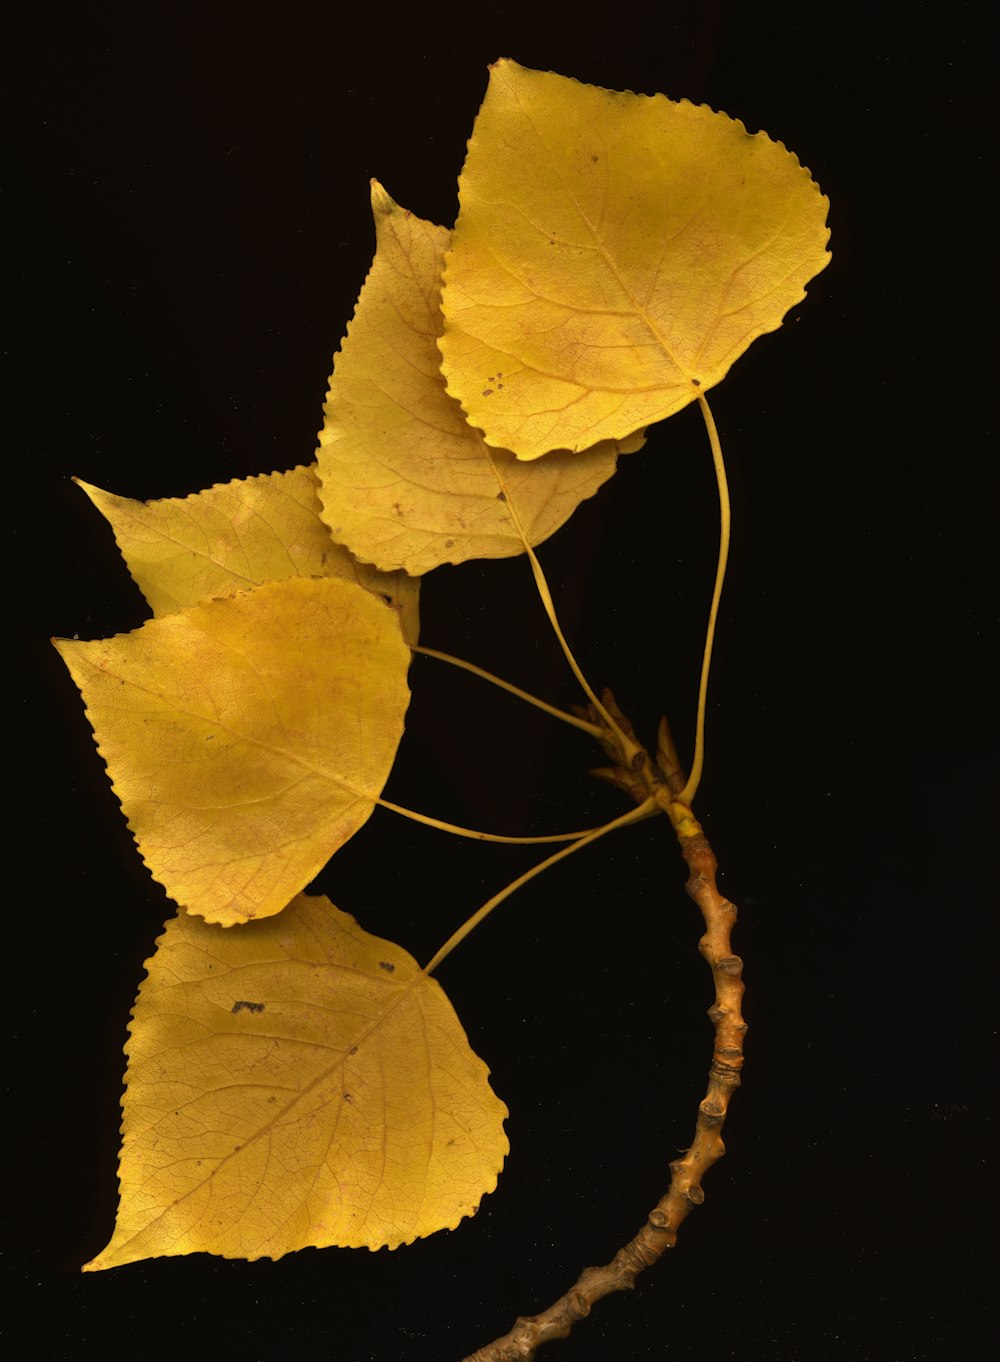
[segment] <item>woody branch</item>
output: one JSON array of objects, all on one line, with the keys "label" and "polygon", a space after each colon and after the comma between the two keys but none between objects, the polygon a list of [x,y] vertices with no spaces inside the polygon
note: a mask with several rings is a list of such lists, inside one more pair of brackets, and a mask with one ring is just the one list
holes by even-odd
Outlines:
[{"label": "woody branch", "polygon": [[[661,727],[655,766],[643,751],[643,759],[595,773],[625,789],[639,802],[653,796],[671,819],[689,874],[685,889],[702,912],[705,928],[698,947],[712,970],[716,996],[708,1014],[715,1028],[714,1044],[706,1094],[699,1105],[693,1142],[683,1157],[672,1162],[670,1184],[637,1233],[605,1265],[586,1268],[571,1288],[545,1310],[533,1316],[519,1318],[509,1333],[466,1357],[465,1362],[531,1362],[542,1345],[567,1336],[575,1323],[588,1315],[596,1301],[613,1292],[633,1288],[636,1277],[676,1244],[678,1231],[689,1212],[704,1201],[702,1178],[725,1151],[721,1133],[734,1090],[739,1086],[743,1060],[743,1038],[748,1028],[742,1017],[742,960],[732,952],[731,935],[737,909],[717,890],[717,861],[701,828],[686,805],[677,804],[675,796],[686,784],[666,722]],[[603,700],[631,738],[631,729],[607,692]],[[608,733],[603,744],[614,760],[618,755],[613,734]]]}]

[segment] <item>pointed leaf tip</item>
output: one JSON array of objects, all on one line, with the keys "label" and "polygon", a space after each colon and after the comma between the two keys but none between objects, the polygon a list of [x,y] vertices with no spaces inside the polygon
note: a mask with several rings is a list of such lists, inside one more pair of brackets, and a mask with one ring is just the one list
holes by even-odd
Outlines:
[{"label": "pointed leaf tip", "polygon": [[94,1272],[150,1257],[203,1251],[235,1258],[276,1258],[305,1246],[394,1247],[459,1224],[494,1187],[509,1147],[503,1127],[507,1111],[488,1085],[488,1068],[473,1052],[445,993],[402,948],[369,934],[323,897],[300,895],[279,918],[227,931],[183,915],[168,923],[140,988],[130,1028],[120,1167],[121,1202],[112,1242],[83,1269]]},{"label": "pointed leaf tip", "polygon": [[[458,563],[474,557],[505,557],[523,552],[523,545],[499,490],[510,489],[531,543],[548,538],[614,471],[618,453],[641,445],[641,435],[619,445],[607,442],[572,456],[555,457],[537,469],[518,464],[510,452],[489,450],[445,389],[437,343],[442,327],[440,307],[441,272],[449,233],[401,208],[380,187],[372,193],[377,242],[375,258],[331,377],[317,459],[324,519],[335,539],[342,540],[356,556],[386,570],[401,568],[416,576],[444,563]],[[499,391],[505,385],[502,371],[490,380]]]},{"label": "pointed leaf tip", "polygon": [[368,819],[390,771],[402,731],[409,694],[405,679],[410,658],[395,612],[358,584],[338,579],[292,578],[212,601],[149,622],[130,634],[92,642],[58,640],[56,645],[79,688],[115,790],[144,860],[153,875],[180,905],[210,921],[229,925],[279,913]]},{"label": "pointed leaf tip", "polygon": [[370,182],[370,192],[373,215],[377,218],[381,215],[386,215],[400,208],[399,206],[377,178],[372,178]]},{"label": "pointed leaf tip", "polygon": [[118,496],[78,479],[74,480],[108,521],[128,569],[157,617],[211,598],[236,594],[252,586],[296,576],[341,578],[355,582],[387,601],[398,611],[406,642],[416,645],[419,632],[419,581],[400,572],[384,573],[354,558],[343,544],[335,542],[321,518],[315,465],[233,481],[184,497],[142,502]]}]

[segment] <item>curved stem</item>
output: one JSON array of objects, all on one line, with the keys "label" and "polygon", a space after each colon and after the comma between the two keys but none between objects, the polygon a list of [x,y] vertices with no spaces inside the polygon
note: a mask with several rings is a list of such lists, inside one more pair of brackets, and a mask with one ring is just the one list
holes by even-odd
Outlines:
[{"label": "curved stem", "polygon": [[451,834],[471,839],[507,844],[527,845],[560,842],[576,842],[600,834],[604,828],[582,830],[565,833],[536,836],[510,836],[488,833],[463,827],[411,810],[379,797],[374,797],[374,803],[378,806],[417,822]]},{"label": "curved stem", "polygon": [[555,717],[580,729],[593,737],[600,738],[602,729],[597,725],[561,710],[536,697],[516,686],[473,664],[449,654],[428,647],[414,645],[411,650],[415,653],[434,658],[469,672],[512,694]]},{"label": "curved stem", "polygon": [[705,928],[698,947],[712,970],[716,998],[708,1014],[716,1032],[706,1093],[698,1108],[693,1143],[671,1165],[671,1183],[636,1234],[606,1265],[586,1268],[573,1285],[548,1308],[531,1317],[520,1317],[509,1333],[469,1355],[464,1362],[532,1362],[539,1348],[551,1341],[564,1338],[604,1295],[633,1287],[637,1276],[676,1244],[679,1228],[690,1212],[704,1201],[702,1178],[725,1151],[721,1133],[733,1094],[740,1083],[743,1061],[743,1040],[748,1028],[742,1017],[742,960],[731,952],[731,931],[736,919],[736,908],[717,890],[715,857],[697,822],[679,812],[673,823],[690,875],[685,888],[702,912]]},{"label": "curved stem", "polygon": [[495,460],[490,459],[513,523],[521,540],[530,564],[540,599],[556,638],[574,675],[596,712],[602,717],[610,731],[615,734],[621,746],[625,760],[629,761],[640,749],[622,729],[594,691],[581,669],[562,631],[549,587],[540,563],[525,533],[509,490],[505,485]]},{"label": "curved stem", "polygon": [[704,738],[708,685],[717,617],[728,559],[731,528],[731,509],[727,478],[720,441],[712,414],[705,397],[699,393],[698,400],[709,437],[718,489],[720,508],[720,541],[716,575],[706,634],[699,689],[696,731],[695,750],[687,782],[677,797],[679,803],[690,805],[699,786],[704,766]]},{"label": "curved stem", "polygon": [[542,872],[584,846],[615,830],[645,818],[657,811],[657,804],[651,797],[642,804],[609,823],[582,836],[574,843],[542,861],[514,880],[488,900],[453,933],[424,968],[424,973],[429,975],[497,906],[522,886]]}]

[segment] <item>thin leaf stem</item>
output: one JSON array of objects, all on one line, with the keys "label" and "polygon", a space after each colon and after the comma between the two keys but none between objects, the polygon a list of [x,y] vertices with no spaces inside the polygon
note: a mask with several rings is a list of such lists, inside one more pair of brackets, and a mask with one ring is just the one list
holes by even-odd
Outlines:
[{"label": "thin leaf stem", "polygon": [[650,797],[640,805],[608,823],[582,836],[571,845],[562,849],[529,869],[488,900],[453,933],[424,968],[424,973],[429,975],[496,907],[530,880],[584,846],[617,829],[643,819],[657,812],[658,804]]},{"label": "thin leaf stem", "polygon": [[630,761],[641,749],[620,727],[591,686],[579,665],[562,631],[551,593],[541,565],[525,533],[509,490],[504,484],[496,460],[491,460],[497,480],[500,485],[510,516],[520,538],[529,561],[541,602],[557,640],[574,675],[592,705],[618,739],[626,762]]},{"label": "thin leaf stem", "polygon": [[439,660],[469,672],[514,695],[548,714],[576,727],[596,738],[600,737],[602,729],[597,725],[559,709],[520,688],[473,664],[449,654],[422,646],[412,646],[413,652]]},{"label": "thin leaf stem", "polygon": [[470,839],[498,843],[524,845],[560,842],[576,842],[603,832],[604,828],[582,830],[564,833],[539,836],[510,836],[488,833],[463,827],[411,810],[379,797],[374,797],[374,803],[392,812],[435,829]]},{"label": "thin leaf stem", "polygon": [[717,483],[720,508],[720,537],[716,576],[706,632],[699,689],[696,728],[695,750],[687,782],[677,797],[679,803],[690,806],[700,783],[704,765],[704,742],[708,687],[717,617],[727,566],[731,533],[731,506],[725,466],[719,437],[712,413],[705,397],[700,393],[697,398],[709,437]]}]

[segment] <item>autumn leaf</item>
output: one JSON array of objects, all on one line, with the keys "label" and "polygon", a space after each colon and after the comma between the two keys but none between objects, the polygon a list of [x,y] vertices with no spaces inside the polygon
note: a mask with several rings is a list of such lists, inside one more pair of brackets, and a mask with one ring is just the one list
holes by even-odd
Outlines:
[{"label": "autumn leaf", "polygon": [[172,898],[190,911],[225,925],[278,913],[367,820],[388,776],[400,738],[409,694],[405,678],[410,657],[395,612],[376,596],[347,580],[294,577],[154,619],[131,633],[93,642],[55,641],[80,691],[117,795],[146,865]]},{"label": "autumn leaf", "polygon": [[379,594],[399,611],[406,642],[416,646],[419,630],[418,601],[419,581],[402,573],[381,573],[366,563],[359,563],[342,544],[335,543],[321,518],[315,466],[233,481],[186,497],[142,502],[114,495],[77,479],[79,485],[109,522],[128,569],[157,617],[219,595],[230,595],[257,584],[298,576],[343,577]]},{"label": "autumn leaf", "polygon": [[583,449],[602,439],[617,438],[669,416],[717,383],[755,338],[778,327],[785,313],[804,296],[804,284],[828,264],[827,201],[794,156],[761,132],[750,136],[740,122],[700,105],[601,89],[503,60],[494,65],[460,180],[460,210],[446,267],[443,300],[445,330],[440,343],[448,389],[489,442],[532,460],[556,446]]},{"label": "autumn leaf", "polygon": [[443,989],[400,947],[369,934],[325,898],[300,895],[280,917],[227,931],[183,915],[167,924],[138,995],[130,1028],[120,1167],[121,1202],[112,1241],[84,1270],[101,1270],[148,1257],[205,1251],[229,1257],[274,1258],[305,1246],[394,1247],[456,1225],[494,1188],[509,1146],[502,1127],[507,1111],[489,1087],[487,1068],[472,1050]]},{"label": "autumn leaf", "polygon": [[[398,207],[380,185],[373,183],[372,200],[376,229],[376,255],[331,377],[317,459],[324,519],[335,539],[346,544],[354,555],[389,572],[401,568],[416,576],[444,563],[458,563],[474,557],[497,558],[523,553],[523,545],[504,503],[493,460],[533,545],[547,538],[614,473],[619,446],[607,441],[582,457],[556,454],[542,467],[527,469],[505,451],[490,451],[445,389],[436,342],[443,326],[440,311],[441,274],[449,233]],[[502,391],[504,374],[494,369],[487,381]],[[643,443],[640,433],[620,448],[627,453]]]}]

